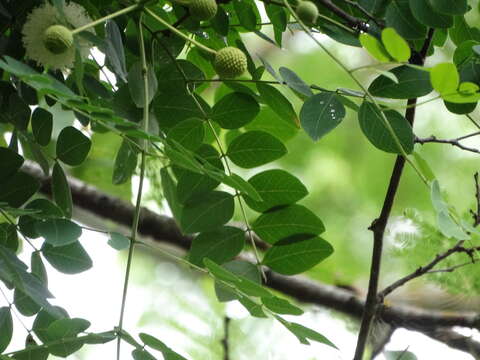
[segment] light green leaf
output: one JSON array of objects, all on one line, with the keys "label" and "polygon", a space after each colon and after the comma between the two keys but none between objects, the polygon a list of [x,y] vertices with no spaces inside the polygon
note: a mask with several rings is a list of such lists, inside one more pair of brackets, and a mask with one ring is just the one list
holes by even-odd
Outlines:
[{"label": "light green leaf", "polygon": [[440,63],[433,67],[430,71],[430,80],[433,88],[441,94],[450,94],[456,92],[460,82],[459,74],[455,65],[451,63]]},{"label": "light green leaf", "polygon": [[291,304],[290,302],[285,299],[281,298],[274,296],[276,297],[266,297],[262,298],[262,303],[270,310],[278,314],[301,315],[305,312],[300,308]]},{"label": "light green leaf", "polygon": [[109,237],[108,244],[113,248],[116,250],[120,251],[128,248],[129,247],[131,242],[130,239],[120,233],[112,232],[110,234],[109,232]]},{"label": "light green leaf", "polygon": [[381,34],[382,41],[385,48],[392,58],[399,62],[404,62],[408,61],[411,55],[411,51],[409,46],[407,42],[398,34],[394,28],[385,28]]},{"label": "light green leaf", "polygon": [[279,116],[279,118],[288,123],[298,126],[298,118],[292,105],[288,99],[278,90],[273,86],[262,83],[257,83],[257,88],[263,101]]},{"label": "light green leaf", "polygon": [[392,59],[383,44],[378,39],[371,35],[367,33],[362,33],[359,37],[360,42],[363,48],[365,48],[371,56],[381,62],[390,62]]}]

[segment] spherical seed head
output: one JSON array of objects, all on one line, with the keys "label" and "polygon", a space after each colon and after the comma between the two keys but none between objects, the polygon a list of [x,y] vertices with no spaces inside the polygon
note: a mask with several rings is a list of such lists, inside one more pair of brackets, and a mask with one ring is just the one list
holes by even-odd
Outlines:
[{"label": "spherical seed head", "polygon": [[54,25],[47,28],[44,33],[44,44],[47,49],[54,54],[58,55],[66,52],[72,47],[73,43],[73,37],[72,33],[69,29],[64,26],[60,25]]},{"label": "spherical seed head", "polygon": [[210,20],[216,15],[217,11],[217,4],[215,0],[190,0],[188,4],[190,11],[191,15],[199,20]]},{"label": "spherical seed head", "polygon": [[317,6],[312,2],[310,1],[300,1],[296,9],[296,13],[299,18],[303,23],[311,25],[316,23],[319,13]]},{"label": "spherical seed head", "polygon": [[227,47],[218,51],[215,57],[214,66],[217,73],[221,78],[234,78],[239,76],[243,74],[247,69],[247,57],[242,51],[237,48],[233,47]]}]

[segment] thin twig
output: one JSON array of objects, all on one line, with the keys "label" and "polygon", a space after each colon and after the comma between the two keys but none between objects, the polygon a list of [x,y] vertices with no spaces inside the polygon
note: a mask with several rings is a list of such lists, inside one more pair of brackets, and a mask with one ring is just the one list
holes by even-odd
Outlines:
[{"label": "thin twig", "polygon": [[473,226],[476,227],[480,224],[480,187],[479,174],[477,171],[474,175],[475,187],[475,195],[477,206],[476,204],[477,208],[476,211],[470,210],[470,214],[471,213],[474,220],[474,222]]},{"label": "thin twig", "polygon": [[396,281],[390,285],[380,292],[379,291],[378,297],[382,300],[389,294],[395,290],[402,286],[408,282],[425,274],[429,272],[439,263],[453,254],[466,251],[463,245],[463,241],[459,241],[456,245],[442,253],[437,255],[431,262],[424,266],[420,267],[410,274]]},{"label": "thin twig", "polygon": [[415,142],[419,144],[423,145],[427,143],[432,143],[449,144],[458,148],[466,151],[475,153],[480,154],[480,150],[475,148],[465,146],[459,141],[475,136],[480,135],[480,132],[477,132],[470,134],[460,137],[453,139],[439,139],[435,136],[433,135],[429,137],[425,138],[422,138],[416,137]]}]

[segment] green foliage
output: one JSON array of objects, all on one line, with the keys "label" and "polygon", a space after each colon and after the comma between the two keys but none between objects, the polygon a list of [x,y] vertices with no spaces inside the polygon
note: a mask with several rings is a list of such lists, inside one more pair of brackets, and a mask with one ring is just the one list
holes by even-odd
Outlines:
[{"label": "green foliage", "polygon": [[[73,66],[54,72],[40,67],[42,61],[25,55],[21,32],[30,12],[42,1],[28,1],[18,10],[12,1],[0,6],[2,46],[0,73],[0,279],[13,296],[13,306],[0,308],[0,353],[5,354],[13,335],[12,312],[34,317],[33,330],[40,343],[29,340],[24,349],[8,355],[16,359],[46,359],[50,355],[65,357],[77,352],[86,344],[100,344],[119,338],[133,346],[133,359],[156,359],[148,350],[159,350],[166,360],[185,359],[156,337],[141,333],[142,345],[123,329],[102,333],[87,333],[90,321],[69,317],[65,310],[52,306],[45,262],[64,274],[78,274],[93,268],[93,262],[79,240],[83,229],[76,223],[70,177],[76,177],[126,201],[132,201],[132,178],[140,182],[131,236],[105,230],[110,247],[119,251],[136,246],[143,184],[148,182],[154,201],[165,200],[183,235],[194,238],[185,261],[214,278],[216,295],[221,302],[238,300],[253,317],[273,317],[305,345],[311,340],[335,347],[325,336],[279,315],[301,315],[303,310],[266,289],[262,283],[262,266],[285,276],[310,272],[333,278],[336,270],[329,263],[339,236],[330,231],[324,240],[325,224],[343,231],[361,191],[344,188],[349,200],[335,208],[339,189],[307,189],[312,181],[305,164],[314,140],[324,152],[315,162],[329,161],[329,146],[337,146],[356,167],[338,164],[338,174],[329,169],[315,178],[334,178],[340,188],[345,178],[362,178],[367,194],[382,185],[384,160],[398,154],[423,177],[408,180],[428,183],[434,210],[435,227],[412,212],[405,215],[419,230],[392,252],[402,257],[411,269],[459,241],[478,241],[478,231],[446,201],[436,177],[438,165],[414,147],[418,131],[404,115],[406,100],[421,98],[436,90],[437,98],[453,114],[472,114],[480,97],[480,30],[470,23],[471,10],[466,0],[399,0],[381,1],[359,0],[355,5],[331,3],[336,12],[318,2],[262,2],[271,25],[262,26],[258,1],[193,0],[124,2],[104,1],[77,1],[95,21],[95,32],[64,28],[67,9],[62,0],[53,0],[59,22],[47,32],[45,47],[54,55],[74,54]],[[343,60],[314,39],[332,60],[321,68],[307,55],[298,57],[299,66],[294,71],[281,55],[273,65],[256,55],[248,42],[253,36],[280,49],[288,32],[304,28],[295,18],[341,44],[364,48],[379,63],[348,70]],[[476,292],[480,289],[478,272],[460,268],[455,278],[432,274],[430,278],[450,291]],[[40,197],[41,183],[21,166],[30,167],[31,160],[39,165],[45,176],[50,176],[53,202]],[[252,245],[251,231],[267,244],[264,250],[255,249],[256,264],[233,259]],[[335,249],[351,262],[357,261],[357,250],[347,250],[340,241]],[[95,56],[85,56],[93,45],[106,56],[105,65],[99,65]],[[368,85],[356,71],[369,69],[378,76]],[[445,260],[445,266],[455,266],[466,258],[461,252]],[[448,58],[439,64],[435,56],[426,68],[423,57],[441,53]],[[32,246],[30,265],[18,255]],[[330,68],[335,61],[344,74]],[[336,135],[349,133],[343,143]],[[245,230],[231,221],[244,223]],[[369,205],[361,209],[369,214]]]}]

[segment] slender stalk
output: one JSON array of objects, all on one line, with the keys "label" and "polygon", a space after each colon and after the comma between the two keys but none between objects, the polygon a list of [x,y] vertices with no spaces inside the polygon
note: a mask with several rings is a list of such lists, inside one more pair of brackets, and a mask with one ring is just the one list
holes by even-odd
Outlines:
[{"label": "slender stalk", "polygon": [[[145,174],[146,162],[146,153],[148,145],[148,141],[144,140],[142,146],[140,172],[140,180],[138,188],[137,195],[134,217],[131,233],[131,242],[129,248],[124,284],[118,328],[118,333],[122,332],[129,281],[130,272],[131,270],[135,244],[138,232],[138,228],[140,217],[141,204]],[[148,73],[142,23],[143,17],[141,14],[139,22],[139,41],[142,64],[142,70],[144,89],[143,127],[144,131],[147,132],[149,124],[149,94]],[[117,360],[121,359],[120,358],[121,337],[117,336]]]},{"label": "slender stalk", "polygon": [[216,55],[217,51],[214,50],[200,43],[186,35],[173,26],[153,12],[147,8],[145,8],[145,11],[151,16],[159,22],[165,26],[174,33],[189,42],[193,44],[199,48],[211,54]]},{"label": "slender stalk", "polygon": [[100,24],[106,21],[114,18],[128,13],[137,9],[141,7],[141,3],[136,3],[138,4],[135,4],[118,11],[101,18],[94,21],[90,23],[80,27],[73,30],[72,29],[72,34],[74,35],[84,31],[90,28]]}]

